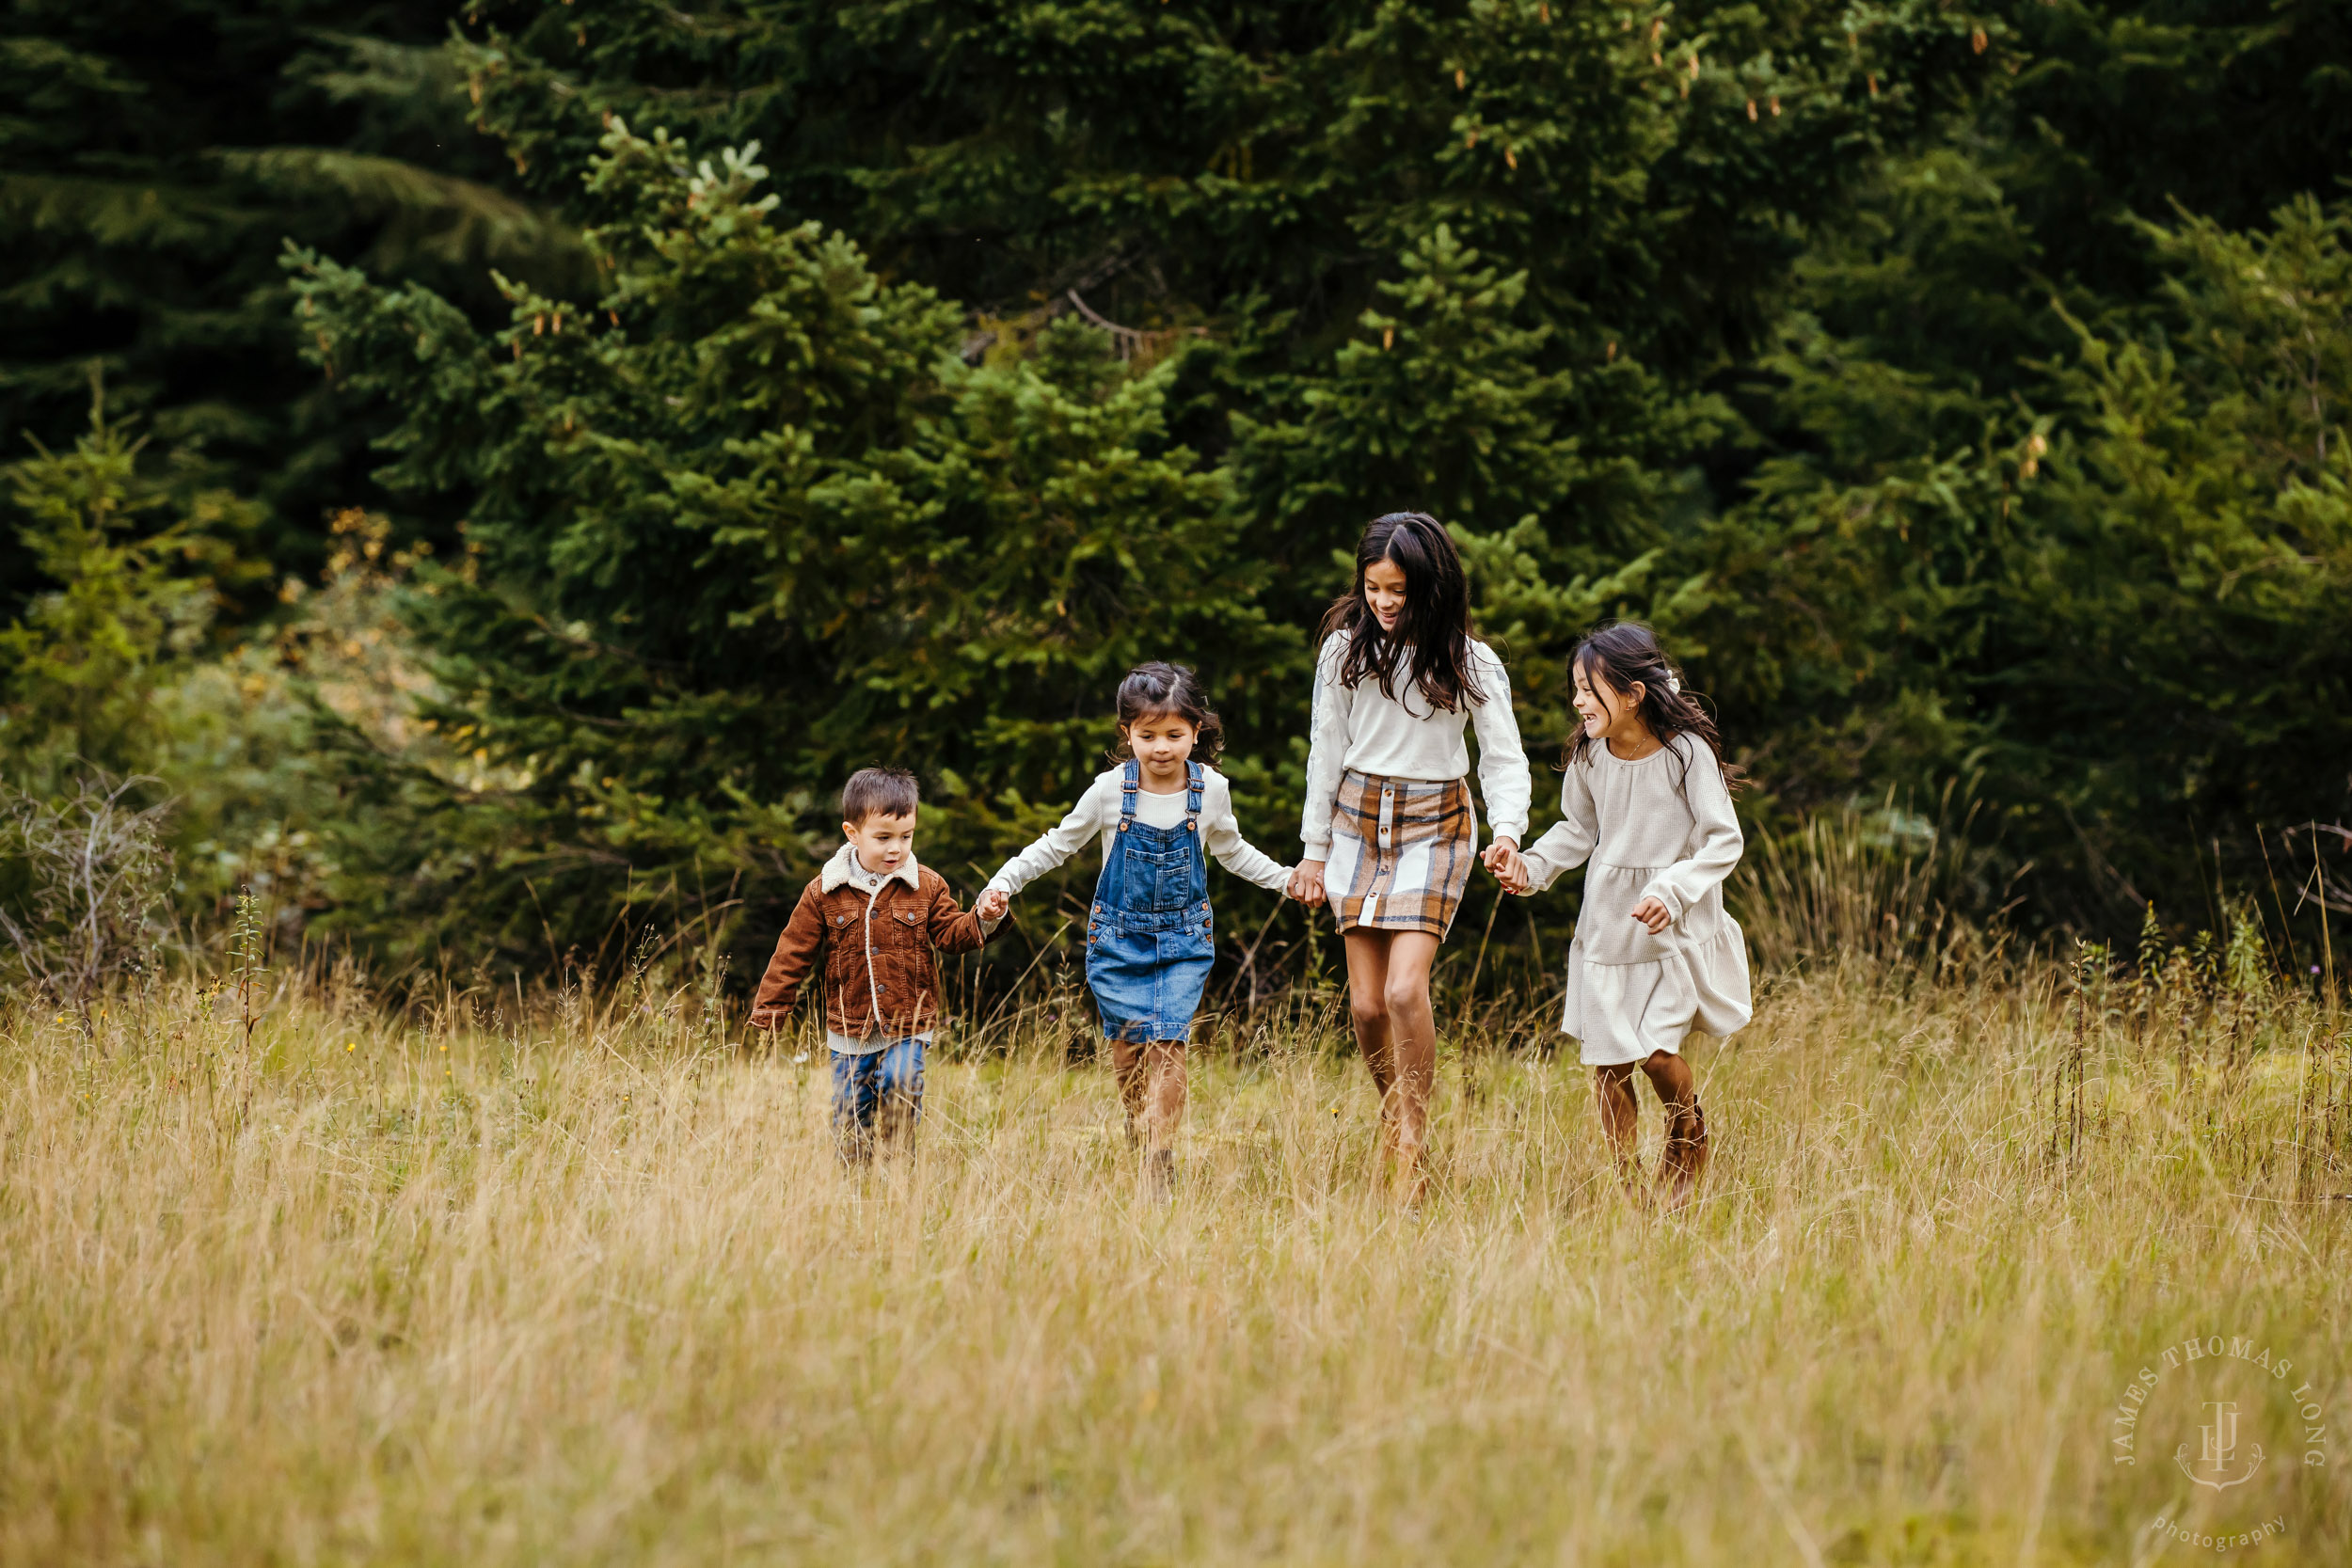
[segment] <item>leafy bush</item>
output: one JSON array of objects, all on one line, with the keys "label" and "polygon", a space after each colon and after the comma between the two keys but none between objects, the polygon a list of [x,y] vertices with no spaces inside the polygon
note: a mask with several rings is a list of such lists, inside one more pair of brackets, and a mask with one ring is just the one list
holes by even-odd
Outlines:
[{"label": "leafy bush", "polygon": [[70,452],[38,454],[3,471],[21,520],[17,539],[51,582],[0,635],[0,781],[22,814],[83,812],[96,778],[116,812],[137,816],[168,798],[174,809],[144,819],[181,913],[199,918],[222,911],[239,887],[252,888],[281,923],[295,923],[325,908],[335,895],[327,827],[344,819],[340,795],[354,755],[395,757],[465,780],[467,768],[415,724],[412,703],[431,691],[388,607],[395,584],[418,557],[388,546],[384,519],[350,510],[336,520],[325,583],[314,591],[292,580],[280,593],[288,612],[269,636],[222,646],[213,616],[223,577],[246,570],[230,540],[246,515],[232,497],[201,493],[191,504],[142,463],[143,444],[94,397],[88,432]]}]

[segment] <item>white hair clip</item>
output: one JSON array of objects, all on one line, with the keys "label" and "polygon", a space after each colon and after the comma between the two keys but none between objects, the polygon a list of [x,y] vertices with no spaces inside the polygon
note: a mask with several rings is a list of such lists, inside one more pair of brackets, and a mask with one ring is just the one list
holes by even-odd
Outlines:
[{"label": "white hair clip", "polygon": [[1669,668],[1666,676],[1666,687],[1672,694],[1679,695],[1682,688],[1677,674]]}]

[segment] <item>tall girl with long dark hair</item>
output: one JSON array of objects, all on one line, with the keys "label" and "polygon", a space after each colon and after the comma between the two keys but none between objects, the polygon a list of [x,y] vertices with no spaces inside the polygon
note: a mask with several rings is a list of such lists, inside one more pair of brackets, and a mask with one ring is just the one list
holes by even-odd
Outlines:
[{"label": "tall girl with long dark hair", "polygon": [[1716,725],[1690,696],[1648,627],[1626,623],[1599,626],[1580,642],[1569,659],[1579,721],[1565,759],[1561,820],[1520,854],[1502,856],[1497,872],[1515,894],[1540,891],[1578,864],[1587,865],[1582,906],[1568,956],[1563,1030],[1580,1040],[1581,1061],[1593,1068],[1599,1116],[1628,1187],[1638,1195],[1636,1069],[1648,1079],[1666,1112],[1666,1138],[1656,1190],[1671,1205],[1686,1200],[1708,1162],[1708,1132],[1682,1045],[1691,1033],[1724,1037],[1748,1023],[1753,1005],[1743,933],[1724,909],[1721,888],[1744,849],[1732,799],[1740,770],[1723,762]]},{"label": "tall girl with long dark hair", "polygon": [[[1393,513],[1371,522],[1358,545],[1354,583],[1327,611],[1321,630],[1302,832],[1306,855],[1292,877],[1292,892],[1307,903],[1328,900],[1344,941],[1354,1032],[1381,1095],[1382,1148],[1396,1162],[1399,1190],[1410,1201],[1421,1193],[1428,1101],[1435,1075],[1436,1031],[1430,994],[1430,969],[1460,903],[1474,858],[1497,869],[1524,835],[1532,789],[1503,667],[1491,649],[1472,637],[1466,578],[1456,547],[1441,523],[1423,513]],[[1481,857],[1467,775],[1470,766],[1464,730],[1475,728],[1479,779],[1495,838]]]}]

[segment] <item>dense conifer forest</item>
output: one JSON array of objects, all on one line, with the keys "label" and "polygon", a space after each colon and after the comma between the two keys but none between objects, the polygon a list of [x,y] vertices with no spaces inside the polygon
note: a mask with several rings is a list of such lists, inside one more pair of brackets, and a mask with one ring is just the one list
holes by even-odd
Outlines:
[{"label": "dense conifer forest", "polygon": [[[2352,15],[2321,0],[1981,0],[1201,4],[1189,0],[818,6],[764,0],[315,4],[24,0],[0,16],[0,758],[12,826],[0,891],[22,901],[40,879],[40,837],[103,795],[184,927],[202,928],[250,889],[289,940],[340,942],[374,963],[548,972],[638,940],[752,960],[832,840],[839,780],[869,761],[914,768],[927,788],[921,855],[965,891],[1074,799],[1104,752],[1119,673],[1149,657],[1198,664],[1224,716],[1243,826],[1279,859],[1295,857],[1312,627],[1367,517],[1410,505],[1452,525],[1539,761],[1567,724],[1563,655],[1598,619],[1646,619],[1688,667],[1757,786],[1742,807],[1762,840],[1842,814],[1886,854],[1932,860],[1941,907],[2035,932],[2216,927],[2247,899],[2279,942],[2316,941],[2315,898],[2350,910],[2352,597]],[[1565,903],[1490,928],[1537,954]],[[1229,966],[1274,903],[1237,890]]]}]

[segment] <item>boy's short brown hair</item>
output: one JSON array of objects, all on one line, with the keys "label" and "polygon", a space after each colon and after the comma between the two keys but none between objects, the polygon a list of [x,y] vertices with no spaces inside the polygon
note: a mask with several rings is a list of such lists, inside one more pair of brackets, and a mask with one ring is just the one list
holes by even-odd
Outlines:
[{"label": "boy's short brown hair", "polygon": [[899,768],[867,768],[853,773],[844,787],[841,799],[842,819],[852,826],[861,826],[870,815],[897,816],[914,815],[919,802],[919,787],[913,773]]}]

